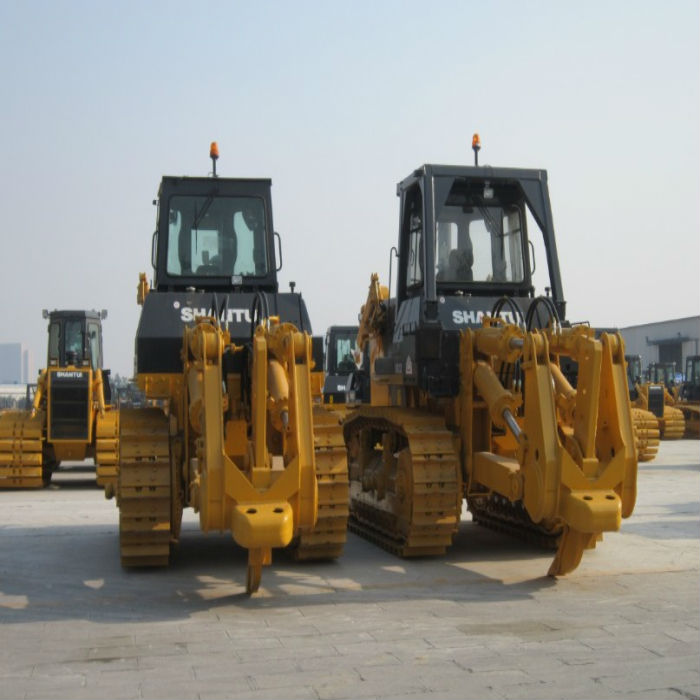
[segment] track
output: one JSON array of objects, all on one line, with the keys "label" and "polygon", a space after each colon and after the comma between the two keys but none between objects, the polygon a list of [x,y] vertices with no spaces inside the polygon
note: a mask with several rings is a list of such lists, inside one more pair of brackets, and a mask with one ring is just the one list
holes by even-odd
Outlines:
[{"label": "track", "polygon": [[687,439],[695,439],[700,438],[700,405],[691,403],[679,403],[678,408],[683,412],[686,427],[684,437]]},{"label": "track", "polygon": [[474,522],[496,531],[504,533],[525,541],[538,547],[551,550],[557,549],[562,531],[561,527],[551,530],[533,522],[521,502],[513,503],[495,493],[489,496],[481,497],[472,497],[468,499],[469,509],[472,514]]},{"label": "track", "polygon": [[0,414],[0,488],[40,488],[50,483],[51,471],[49,465],[44,463],[42,454],[43,444],[43,414],[39,411],[33,418],[29,411],[10,410]]},{"label": "track", "polygon": [[106,495],[111,497],[116,491],[118,474],[119,448],[119,411],[115,409],[106,411],[103,417],[97,414],[96,420],[95,453],[96,477],[98,486],[103,487]]},{"label": "track", "polygon": [[119,451],[120,455],[118,479],[117,502],[119,508],[121,564],[126,567],[142,567],[168,565],[173,524],[173,505],[168,426],[167,416],[158,408],[138,409],[124,409],[120,410]]},{"label": "track", "polygon": [[302,533],[293,546],[294,555],[297,560],[330,559],[338,557],[342,552],[347,537],[348,505],[348,480],[347,457],[342,428],[337,414],[322,408],[314,408],[315,463],[318,486],[318,513],[316,527],[309,533]]},{"label": "track", "polygon": [[643,462],[651,461],[656,457],[659,447],[660,433],[658,420],[654,414],[649,411],[639,408],[632,407],[631,411],[632,415],[635,438],[635,444],[638,461]]},{"label": "track", "polygon": [[349,527],[352,531],[402,557],[443,554],[451,544],[460,521],[462,496],[459,462],[455,451],[452,433],[446,429],[441,417],[423,412],[365,407],[347,422],[345,433],[349,449],[350,494],[351,498]]},{"label": "track", "polygon": [[686,427],[683,412],[678,408],[676,408],[665,404],[663,417],[660,421],[661,440],[680,439],[684,437]]}]

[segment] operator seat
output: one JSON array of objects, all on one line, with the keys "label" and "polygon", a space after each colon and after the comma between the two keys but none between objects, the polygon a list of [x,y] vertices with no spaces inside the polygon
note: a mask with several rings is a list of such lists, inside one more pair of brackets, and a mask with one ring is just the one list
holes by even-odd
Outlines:
[{"label": "operator seat", "polygon": [[472,270],[473,258],[473,254],[469,251],[455,249],[450,252],[448,262],[448,280],[458,282],[469,282],[473,281],[473,274]]}]

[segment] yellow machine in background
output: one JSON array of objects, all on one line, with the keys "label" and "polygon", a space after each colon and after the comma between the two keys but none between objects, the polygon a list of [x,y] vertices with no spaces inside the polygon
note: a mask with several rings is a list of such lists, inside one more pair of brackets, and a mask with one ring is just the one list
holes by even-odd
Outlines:
[{"label": "yellow machine in background", "polygon": [[304,301],[297,292],[279,293],[269,180],[164,176],[160,189],[152,290],[142,273],[137,298],[143,307],[136,337],[136,379],[147,400],[163,405],[121,410],[119,477],[114,491],[119,509],[121,562],[127,567],[168,565],[171,547],[179,538],[183,507],[191,507],[198,513],[202,531],[230,531],[236,543],[248,550],[247,593],[258,590],[263,566],[271,563],[272,548],[290,547],[297,559],[322,559],[338,557],[346,540],[348,509],[347,458],[338,416],[320,405],[321,376],[313,361],[311,328]]},{"label": "yellow machine in background", "polygon": [[343,411],[348,405],[363,401],[368,390],[368,376],[363,366],[365,361],[356,344],[357,340],[358,326],[349,326],[333,325],[328,327],[324,341],[324,366],[323,401],[328,404],[332,404],[339,410]]},{"label": "yellow machine in background", "polygon": [[55,310],[43,312],[44,318],[49,320],[47,367],[40,373],[31,410],[4,412],[0,417],[0,488],[38,488],[47,485],[62,461],[81,461],[91,457],[95,461],[98,485],[106,486],[116,479],[118,412],[112,409],[108,370],[102,370],[102,322],[107,312]]},{"label": "yellow machine in background", "polygon": [[659,387],[652,387],[642,382],[642,368],[640,355],[626,355],[627,375],[631,405],[631,411],[633,422],[638,462],[645,462],[652,461],[658,453],[660,438],[659,420],[656,414],[663,415],[663,393]]},{"label": "yellow machine in background", "polygon": [[686,433],[686,423],[685,412],[677,405],[681,387],[676,382],[676,372],[675,363],[661,363],[657,362],[649,364],[648,373],[650,383],[662,386],[664,394],[664,409],[663,414],[659,419],[661,439],[682,439]]},{"label": "yellow machine in background", "polygon": [[[360,319],[358,346],[369,349],[371,391],[369,403],[351,409],[344,422],[351,490],[351,529],[403,557],[444,553],[459,526],[464,499],[476,522],[557,548],[549,575],[563,575],[577,568],[584,550],[594,547],[604,532],[616,531],[635,506],[637,463],[621,335],[596,332],[585,326],[568,327],[563,321],[564,305],[545,172],[513,169],[423,165],[397,186],[401,202],[396,297],[373,276]],[[542,232],[550,276],[551,296],[534,297],[526,220]],[[571,387],[560,367],[566,359],[578,364],[577,389]]]},{"label": "yellow machine in background", "polygon": [[676,407],[682,411],[685,419],[686,425],[685,437],[695,439],[700,438],[700,355],[693,355],[686,357],[686,365],[685,378],[676,396],[677,402]]},{"label": "yellow machine in background", "polygon": [[[644,426],[649,426],[649,435],[653,432],[650,414],[654,416],[657,422],[658,436],[660,440],[669,440],[683,438],[685,431],[685,419],[682,411],[675,406],[676,400],[669,391],[666,384],[666,369],[658,364],[651,364],[649,370],[649,381],[643,381],[641,374],[641,356],[627,356],[628,368],[628,376],[630,380],[630,396],[637,426],[643,425],[638,416],[642,413]],[[648,461],[655,455],[656,451],[647,459],[654,447],[653,438],[640,461]],[[643,434],[640,429],[639,434]]]}]

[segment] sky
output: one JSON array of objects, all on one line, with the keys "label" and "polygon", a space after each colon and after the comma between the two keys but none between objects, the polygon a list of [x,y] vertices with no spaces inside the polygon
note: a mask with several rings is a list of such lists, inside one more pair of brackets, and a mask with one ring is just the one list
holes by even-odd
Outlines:
[{"label": "sky", "polygon": [[700,3],[696,0],[593,0],[586,2],[491,0],[364,0],[150,1],[0,0],[0,66],[3,94],[0,122],[0,196],[4,321],[0,326],[0,343],[22,342],[32,351],[35,370],[45,365],[47,335],[41,309],[108,309],[104,324],[105,366],[123,376],[132,376],[134,340],[140,309],[135,300],[139,271],[152,275],[150,252],[156,212],[153,203],[162,175],[208,175],[210,142],[219,142],[219,176],[272,178],[274,224],[283,241],[282,290],[293,280],[306,301],[315,334],[322,335],[330,324],[355,324],[373,272],[387,283],[390,250],[399,235],[396,184],[423,163],[472,164],[471,133],[481,134],[480,165],[547,169],[568,319],[602,327],[627,326],[700,314]]}]

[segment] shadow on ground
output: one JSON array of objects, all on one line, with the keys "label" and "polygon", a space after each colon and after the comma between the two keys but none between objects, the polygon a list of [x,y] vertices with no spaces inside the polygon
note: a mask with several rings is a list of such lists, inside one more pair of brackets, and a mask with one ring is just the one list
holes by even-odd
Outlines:
[{"label": "shadow on ground", "polygon": [[545,576],[522,582],[507,584],[477,572],[470,564],[492,561],[521,563],[541,559],[543,575],[552,555],[469,522],[463,522],[454,544],[445,556],[402,560],[349,533],[344,553],[338,560],[325,562],[296,562],[289,551],[275,550],[272,565],[264,568],[260,593],[250,597],[245,594],[247,551],[237,546],[228,534],[203,534],[192,517],[184,523],[180,542],[173,547],[170,566],[163,569],[127,570],[120,568],[116,512],[114,526],[96,525],[26,528],[3,528],[0,540],[0,623],[74,619],[113,622],[184,619],[196,613],[232,605],[247,609],[292,607],[347,602],[369,603],[429,598],[459,600],[514,600],[528,598],[537,590],[557,584]]}]

